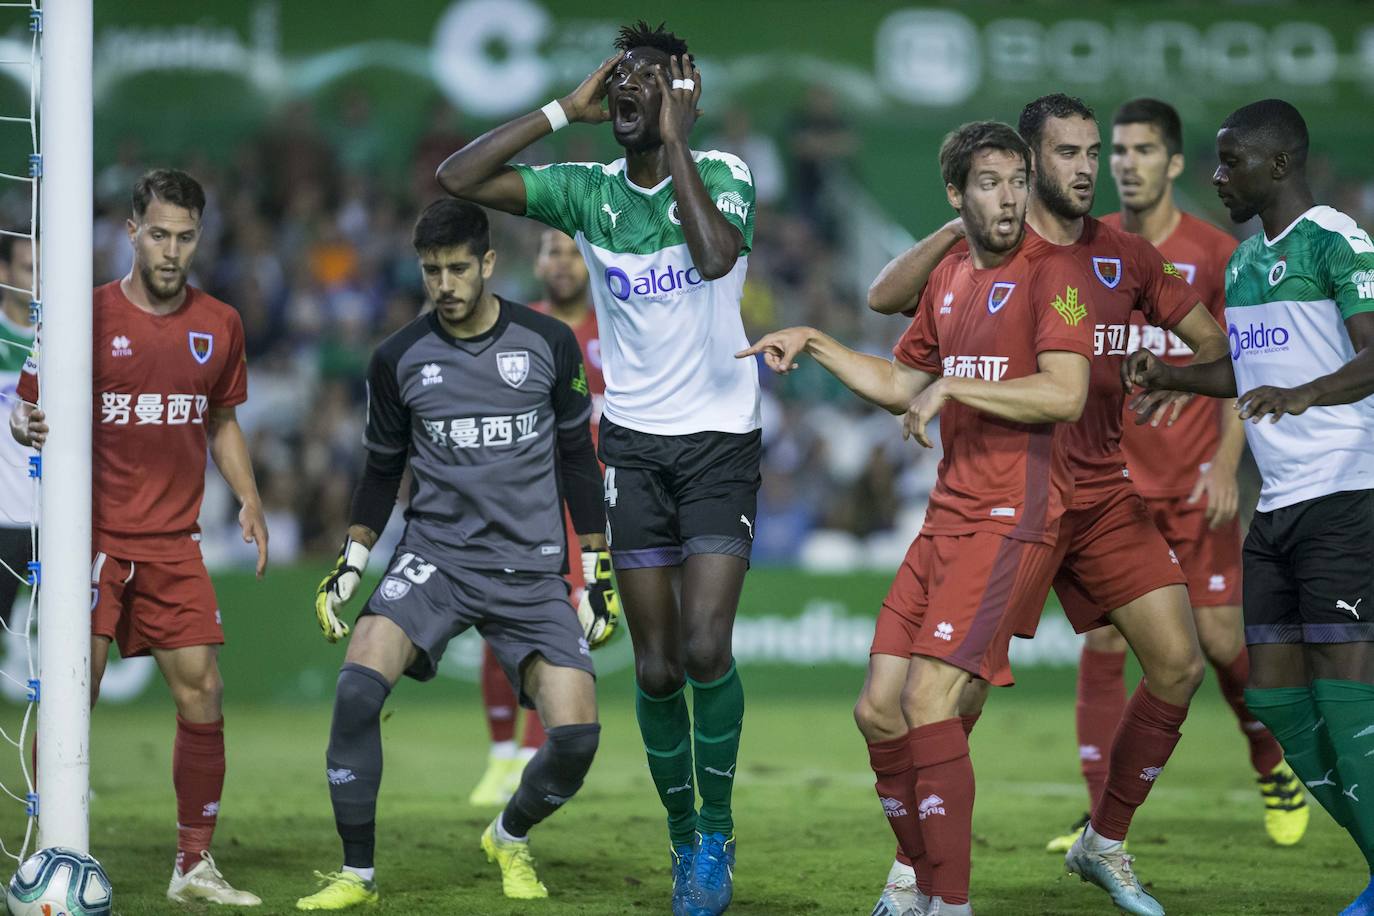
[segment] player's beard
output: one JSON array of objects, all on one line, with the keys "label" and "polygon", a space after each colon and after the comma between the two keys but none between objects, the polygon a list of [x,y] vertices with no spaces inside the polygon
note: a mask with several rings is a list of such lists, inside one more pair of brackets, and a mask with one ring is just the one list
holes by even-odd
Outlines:
[{"label": "player's beard", "polygon": [[172,300],[182,293],[187,281],[187,272],[183,269],[179,270],[176,278],[170,285],[165,282],[158,273],[156,268],[145,265],[140,265],[139,270],[145,288],[154,298],[164,302]]},{"label": "player's beard", "polygon": [[1080,205],[1071,197],[1067,191],[1052,183],[1051,179],[1042,172],[1036,172],[1034,179],[1035,194],[1053,214],[1064,219],[1075,219],[1083,217],[1091,211],[1095,196],[1095,188],[1085,204]]},{"label": "player's beard", "polygon": [[973,214],[971,210],[967,210],[962,213],[966,230],[980,250],[993,254],[1002,254],[1015,250],[1022,242],[1025,230],[1024,211],[1013,218],[1016,223],[1016,232],[1009,240],[997,235],[994,231],[995,224],[1005,216],[1000,210],[989,220],[983,220]]}]

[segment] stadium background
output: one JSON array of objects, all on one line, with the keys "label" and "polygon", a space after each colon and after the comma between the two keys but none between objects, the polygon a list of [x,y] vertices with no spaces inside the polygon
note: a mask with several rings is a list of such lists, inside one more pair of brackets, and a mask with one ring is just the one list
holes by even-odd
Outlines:
[{"label": "stadium background", "polygon": [[[1360,4],[746,2],[588,2],[588,0],[104,0],[96,5],[96,283],[122,276],[130,256],[123,230],[129,187],[143,170],[156,164],[191,170],[206,185],[210,200],[194,281],[242,311],[250,361],[250,400],[242,409],[272,533],[273,566],[263,584],[243,570],[252,552],[238,540],[229,492],[211,474],[202,521],[231,643],[223,656],[232,759],[225,836],[255,785],[238,768],[250,752],[281,759],[281,774],[300,773],[296,799],[270,815],[312,818],[314,851],[300,868],[334,867],[325,791],[316,775],[340,651],[321,642],[307,606],[343,530],[359,464],[363,373],[372,345],[413,316],[422,300],[408,232],[418,208],[435,196],[434,167],[449,153],[494,124],[569,92],[607,53],[617,25],[643,16],[688,38],[703,74],[705,112],[692,145],[739,153],[753,168],[759,197],[755,245],[743,309],[750,336],[786,324],[813,323],[855,346],[885,354],[903,328],[866,312],[864,291],[885,260],[950,217],[934,160],[944,132],[970,118],[996,117],[1012,122],[1029,97],[1063,89],[1095,106],[1107,140],[1111,110],[1138,94],[1166,98],[1183,113],[1188,168],[1177,186],[1184,209],[1229,227],[1209,185],[1215,124],[1238,104],[1277,94],[1307,116],[1313,137],[1313,191],[1364,225],[1374,224],[1367,111],[1374,96],[1374,17]],[[884,849],[889,839],[871,804],[860,743],[847,712],[861,680],[876,603],[919,523],[938,456],[901,442],[896,420],[867,409],[811,364],[782,383],[766,377],[766,448],[755,569],[745,590],[736,647],[753,701],[742,776],[768,781],[769,765],[792,774],[781,783],[814,797],[834,782],[854,850]],[[1067,822],[1080,807],[1072,748],[1072,666],[1079,646],[1056,614],[1033,643],[1017,643],[1022,687],[994,700],[984,741],[1012,741],[979,759],[981,799],[1018,780],[1032,798],[1015,815],[1032,841]],[[149,663],[114,664],[95,720],[95,850],[125,832],[124,812],[171,811],[167,699]],[[1214,779],[1222,837],[1258,828],[1240,741],[1211,686],[1204,686],[1177,768],[1194,775],[1164,778],[1159,796],[1192,809]],[[474,681],[478,643],[462,640],[444,661],[449,681],[421,690],[405,684],[395,707],[443,710],[431,724],[398,724],[396,734],[444,735],[449,793],[464,798],[483,752]],[[539,294],[530,272],[538,228],[495,215],[496,291],[526,302]],[[608,160],[618,155],[608,130],[574,126],[533,147],[525,161]],[[629,647],[626,639],[600,655],[606,720],[629,733]],[[658,844],[657,811],[643,773],[623,775],[647,844]],[[1064,890],[1066,903],[1031,902],[992,912],[1079,912],[1098,902],[1088,891]],[[1275,882],[1305,883],[1297,859],[1263,861]],[[855,913],[881,876],[884,850],[864,866]],[[825,742],[795,744],[789,722],[824,723]],[[1116,210],[1104,152],[1095,214]],[[27,220],[27,198],[0,198],[8,225]],[[22,162],[23,137],[0,133],[0,158]],[[28,104],[18,82],[0,82],[0,106]],[[796,755],[766,766],[765,739]],[[637,766],[633,741],[612,743],[626,767]],[[27,46],[27,32],[0,35],[0,48]],[[1213,749],[1230,762],[1230,777],[1210,771]],[[603,758],[592,797],[611,794]],[[1192,912],[1270,912],[1208,903]],[[136,842],[115,855],[137,870]],[[50,240],[47,257],[79,257]]]}]

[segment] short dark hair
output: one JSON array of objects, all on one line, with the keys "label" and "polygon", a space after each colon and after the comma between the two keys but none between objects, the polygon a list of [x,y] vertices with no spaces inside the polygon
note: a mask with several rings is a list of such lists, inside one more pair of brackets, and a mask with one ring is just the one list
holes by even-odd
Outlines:
[{"label": "short dark hair", "polygon": [[1094,110],[1081,99],[1061,93],[1053,93],[1033,100],[1023,108],[1018,121],[1018,129],[1021,136],[1031,149],[1038,149],[1044,130],[1045,123],[1051,118],[1061,118],[1078,117],[1090,120],[1095,120]]},{"label": "short dark hair", "polygon": [[665,30],[666,22],[660,22],[657,27],[651,27],[647,21],[641,19],[632,25],[620,27],[614,45],[617,50],[624,51],[645,47],[659,50],[670,56],[681,56],[689,53],[686,41],[675,34]]},{"label": "short dark hair", "polygon": [[1113,126],[1142,123],[1154,126],[1159,132],[1166,148],[1167,154],[1171,156],[1182,152],[1182,129],[1180,116],[1175,108],[1167,103],[1154,98],[1142,97],[1125,102],[1115,112],[1112,122]]},{"label": "short dark hair", "polygon": [[132,211],[136,219],[141,220],[151,202],[155,199],[193,211],[198,218],[204,214],[206,203],[206,194],[198,181],[183,171],[172,169],[156,169],[144,173],[135,183],[132,195]]},{"label": "short dark hair", "polygon": [[488,218],[483,208],[471,202],[449,198],[434,201],[426,207],[417,220],[413,230],[412,243],[417,254],[463,245],[467,245],[473,255],[481,258],[490,248],[490,235]]},{"label": "short dark hair", "polygon": [[977,121],[964,124],[946,136],[940,148],[939,159],[942,177],[945,183],[963,191],[976,153],[987,149],[1004,151],[1021,157],[1029,175],[1030,167],[1030,152],[1026,143],[1010,125],[996,121]]},{"label": "short dark hair", "polygon": [[1262,142],[1268,152],[1287,152],[1294,155],[1299,161],[1305,160],[1309,145],[1309,136],[1306,122],[1295,106],[1283,100],[1270,98],[1251,103],[1233,111],[1222,123],[1220,129],[1230,129],[1240,135],[1242,142]]}]

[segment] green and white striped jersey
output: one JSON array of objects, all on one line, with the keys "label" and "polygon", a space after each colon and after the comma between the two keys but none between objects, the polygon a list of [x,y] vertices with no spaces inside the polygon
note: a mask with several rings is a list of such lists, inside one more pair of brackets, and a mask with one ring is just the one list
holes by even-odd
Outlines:
[{"label": "green and white striped jersey", "polygon": [[682,230],[671,176],[651,188],[642,188],[629,181],[624,158],[610,163],[566,163],[535,167],[515,165],[524,182],[527,199],[526,215],[572,236],[587,262],[600,336],[605,384],[604,416],[617,425],[651,434],[680,435],[706,431],[740,433],[758,429],[760,392],[755,361],[735,359],[734,354],[748,346],[739,309],[754,226],[754,185],[747,165],[729,152],[693,151],[692,156],[715,207],[743,234],[741,254],[730,273],[715,280],[705,280],[694,266]]},{"label": "green and white striped jersey", "polygon": [[[27,527],[33,519],[33,496],[32,485],[28,475],[28,457],[33,454],[32,450],[16,442],[6,429],[0,437],[0,527]],[[0,311],[0,412],[7,417],[17,398],[16,390],[21,370],[34,345],[34,332],[32,327],[18,325]]]},{"label": "green and white striped jersey", "polygon": [[[1374,242],[1349,216],[1325,205],[1310,208],[1272,241],[1260,233],[1242,243],[1230,258],[1226,278],[1226,316],[1238,393],[1261,386],[1295,387],[1337,370],[1356,355],[1343,321],[1355,314],[1374,310]],[[1245,424],[1247,438],[1263,478],[1258,510],[1265,512],[1336,492],[1374,488],[1374,401],[1373,397],[1348,405],[1310,408],[1301,415]]]}]

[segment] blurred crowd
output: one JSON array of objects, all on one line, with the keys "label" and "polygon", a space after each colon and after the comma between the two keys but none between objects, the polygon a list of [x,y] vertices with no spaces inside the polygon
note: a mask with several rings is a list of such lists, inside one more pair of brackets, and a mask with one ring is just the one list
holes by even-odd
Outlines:
[{"label": "blurred crowd", "polygon": [[[419,272],[408,239],[418,209],[440,194],[432,176],[438,164],[476,131],[440,102],[412,147],[408,174],[390,174],[378,164],[391,138],[373,118],[374,100],[357,93],[327,119],[305,102],[294,102],[226,158],[192,150],[178,163],[204,184],[210,197],[192,281],[241,311],[250,366],[250,399],[240,410],[267,511],[275,560],[337,551],[362,458],[363,380],[372,347],[416,316],[423,303]],[[813,568],[894,567],[920,523],[939,454],[902,441],[896,419],[866,406],[810,362],[783,379],[763,371],[766,450],[754,555],[757,563],[803,563]],[[864,351],[887,355],[906,322],[869,314],[863,302],[869,276],[857,276],[845,252],[857,233],[875,233],[873,224],[855,224],[853,200],[865,192],[854,167],[861,141],[830,93],[817,87],[773,135],[756,130],[747,111],[738,107],[697,128],[695,148],[733,151],[750,165],[756,182],[757,219],[743,308],[748,336],[789,324],[811,324]],[[124,229],[130,186],[150,164],[134,139],[96,177],[95,279],[98,284],[124,275],[132,259]],[[540,227],[531,221],[493,214],[497,293],[528,302],[542,296],[531,271]],[[211,473],[202,520],[207,561],[220,564],[250,561],[253,551],[237,538],[236,507],[218,475]],[[1374,183],[1341,183],[1317,156],[1312,171],[1317,199],[1346,210],[1368,227],[1374,219]],[[586,144],[587,132],[570,132],[558,150],[536,146],[521,161],[605,159]],[[1201,187],[1209,156],[1191,149],[1192,187]],[[1100,196],[1111,181],[1104,154]],[[878,265],[898,251],[876,251]]]}]

